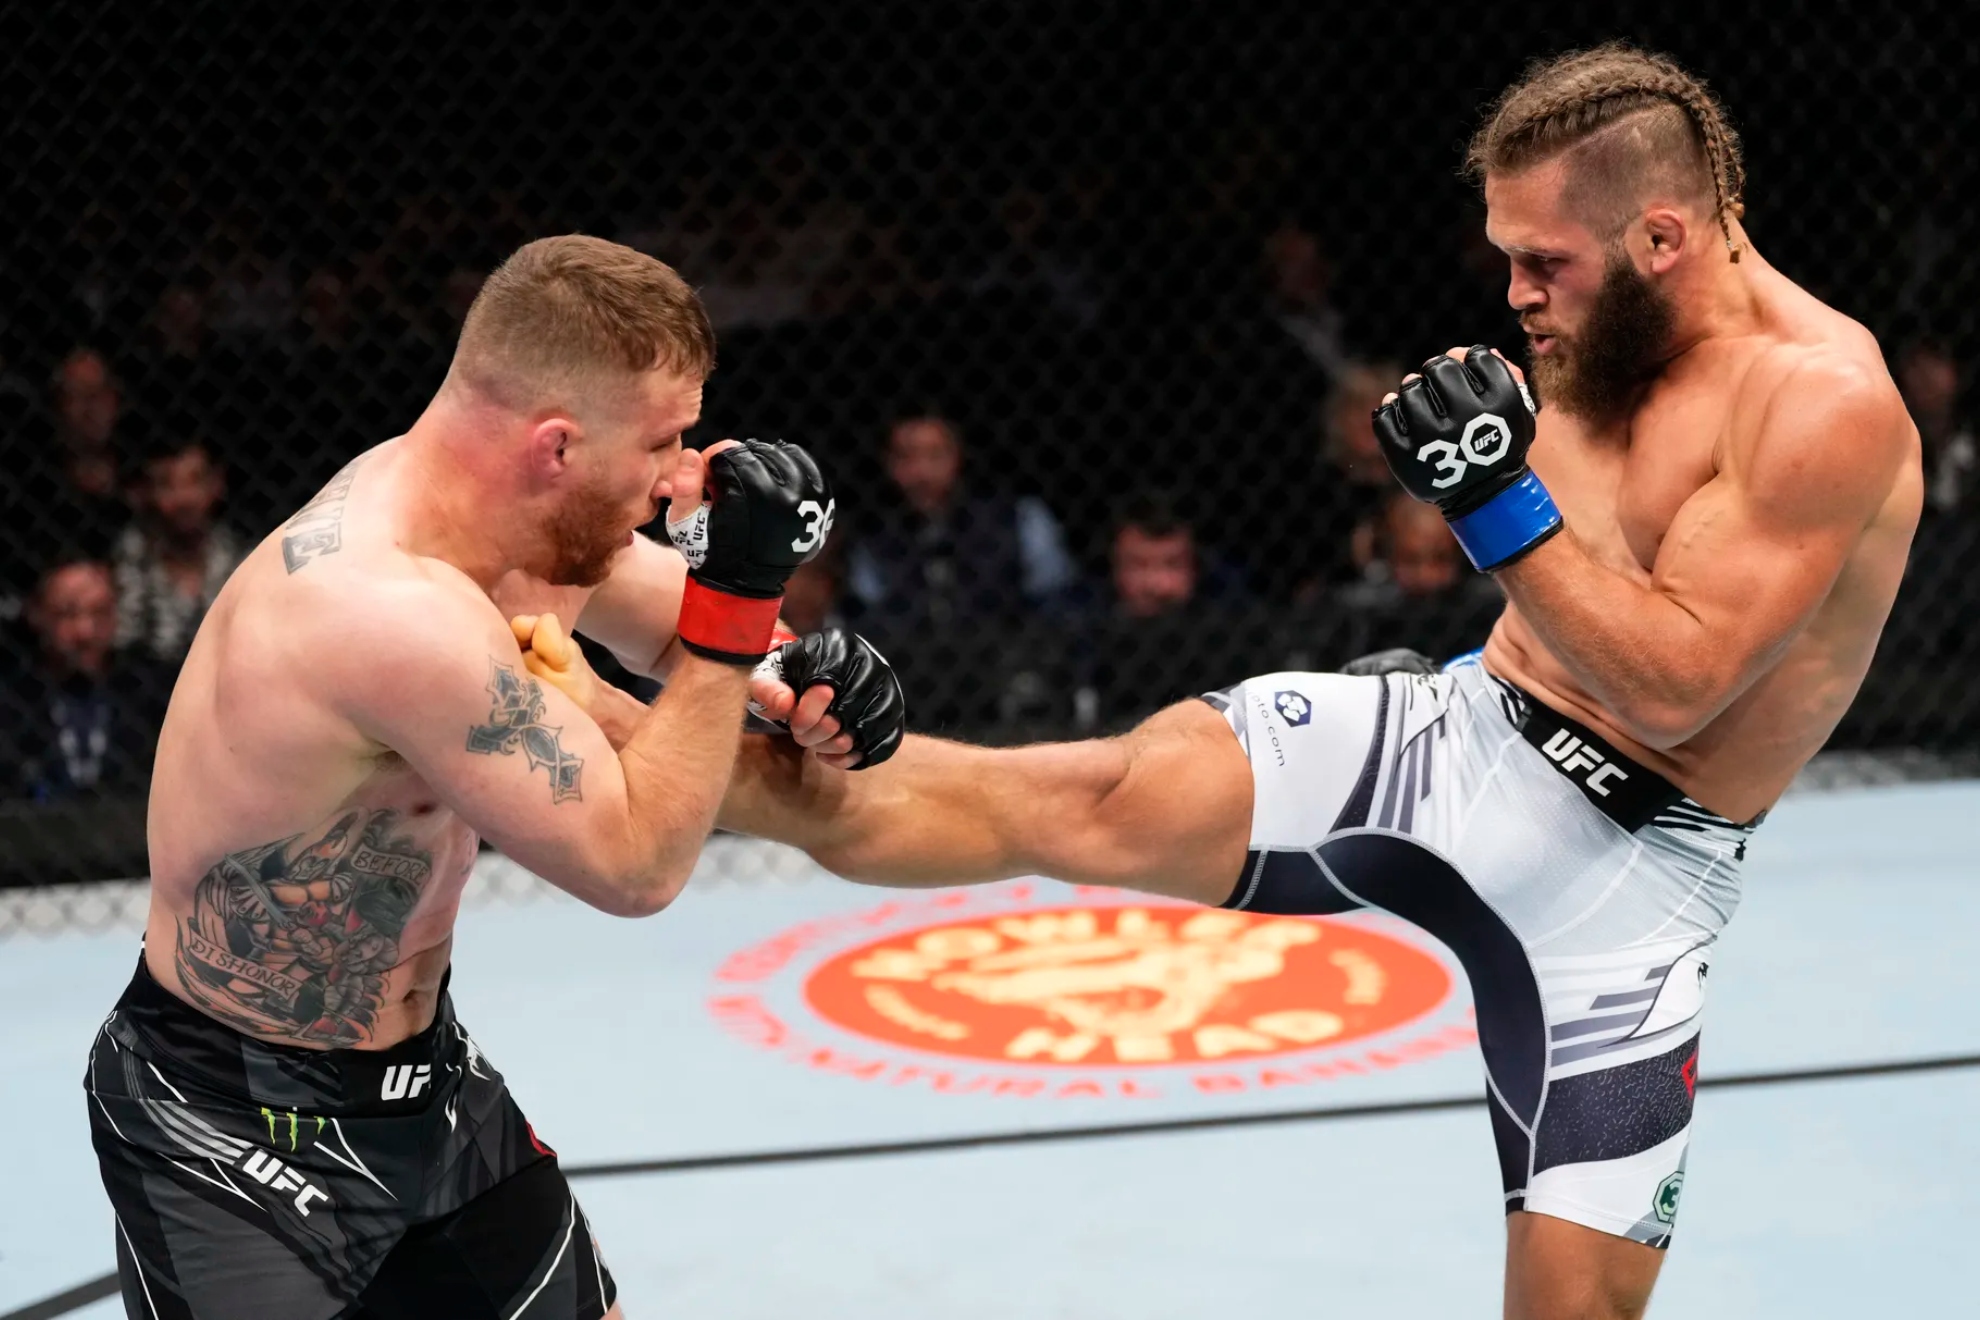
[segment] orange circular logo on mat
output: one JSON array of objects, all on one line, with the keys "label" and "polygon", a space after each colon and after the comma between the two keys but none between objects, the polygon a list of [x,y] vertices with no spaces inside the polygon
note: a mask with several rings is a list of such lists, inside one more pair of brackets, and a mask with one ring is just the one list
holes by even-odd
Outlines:
[{"label": "orange circular logo on mat", "polygon": [[1398,940],[1350,923],[1165,905],[1037,909],[909,930],[845,951],[816,968],[804,985],[811,1009],[842,1028],[889,1043],[971,1059],[1040,1064],[1144,1066],[1272,1055],[1334,1045],[1396,1028],[1431,1011],[1447,997],[1451,978],[1439,960]]}]

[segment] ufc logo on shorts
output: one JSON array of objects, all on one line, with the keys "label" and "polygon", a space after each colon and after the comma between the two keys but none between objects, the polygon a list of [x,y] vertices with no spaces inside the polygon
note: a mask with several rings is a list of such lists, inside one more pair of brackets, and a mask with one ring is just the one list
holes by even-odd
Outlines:
[{"label": "ufc logo on shorts", "polygon": [[294,1205],[301,1216],[308,1217],[312,1198],[327,1202],[331,1199],[321,1188],[309,1182],[295,1170],[270,1153],[257,1149],[250,1149],[242,1161],[241,1171],[259,1183],[280,1192],[295,1192]]},{"label": "ufc logo on shorts", "polygon": [[1628,773],[1607,760],[1603,755],[1566,730],[1558,728],[1542,747],[1543,752],[1570,776],[1589,771],[1582,779],[1588,790],[1600,796],[1610,796],[1610,791],[1603,780],[1627,780]]},{"label": "ufc logo on shorts", "polygon": [[414,1099],[429,1085],[431,1078],[431,1066],[426,1064],[416,1065],[388,1065],[384,1075],[380,1096],[382,1100]]}]

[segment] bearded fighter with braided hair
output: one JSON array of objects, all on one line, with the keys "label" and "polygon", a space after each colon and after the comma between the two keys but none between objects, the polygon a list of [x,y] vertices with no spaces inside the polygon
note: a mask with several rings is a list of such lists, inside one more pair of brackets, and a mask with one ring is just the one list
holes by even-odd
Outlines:
[{"label": "bearded fighter with braided hair", "polygon": [[[1871,336],[1762,261],[1742,227],[1738,144],[1716,99],[1668,59],[1611,45],[1537,65],[1493,106],[1469,154],[1488,203],[1488,237],[1512,259],[1509,297],[1528,330],[1540,412],[1518,371],[1491,350],[1456,351],[1430,361],[1378,410],[1377,430],[1402,485],[1441,508],[1477,567],[1495,574],[1509,601],[1484,651],[1442,667],[1390,652],[1347,674],[1277,673],[1166,710],[1119,739],[995,751],[911,736],[888,765],[852,776],[763,738],[744,747],[721,822],[799,845],[836,873],[878,885],[943,885],[1038,873],[1260,912],[1319,914],[1378,908],[1417,923],[1455,951],[1471,979],[1509,1222],[1506,1314],[1518,1317],[1635,1317],[1645,1308],[1680,1201],[1708,960],[1737,902],[1748,836],[1837,723],[1861,684],[1898,585],[1921,502],[1920,446]],[[614,698],[568,667],[552,678],[594,709]]]}]

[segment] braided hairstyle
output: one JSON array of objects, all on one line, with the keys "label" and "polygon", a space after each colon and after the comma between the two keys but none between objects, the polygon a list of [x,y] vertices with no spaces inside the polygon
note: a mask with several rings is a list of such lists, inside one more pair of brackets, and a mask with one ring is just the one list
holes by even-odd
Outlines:
[{"label": "braided hairstyle", "polygon": [[1738,262],[1743,247],[1732,239],[1731,220],[1743,216],[1744,168],[1738,139],[1719,101],[1703,84],[1668,57],[1612,41],[1596,47],[1534,62],[1493,104],[1467,149],[1466,168],[1477,179],[1489,172],[1517,172],[1628,122],[1663,163],[1693,166],[1710,179],[1715,219],[1721,228],[1732,260]]}]

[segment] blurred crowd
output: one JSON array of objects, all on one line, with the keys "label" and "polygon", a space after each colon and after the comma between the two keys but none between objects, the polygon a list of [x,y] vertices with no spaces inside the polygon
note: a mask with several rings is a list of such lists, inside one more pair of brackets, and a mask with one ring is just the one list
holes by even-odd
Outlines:
[{"label": "blurred crowd", "polygon": [[[1164,703],[1271,668],[1328,668],[1364,651],[1400,645],[1447,657],[1481,645],[1501,602],[1495,584],[1471,571],[1437,513],[1399,494],[1375,445],[1368,414],[1406,369],[1385,354],[1395,336],[1361,328],[1332,299],[1333,264],[1316,228],[1291,218],[1251,232],[1153,318],[1150,296],[1098,238],[1105,188],[1075,179],[1047,192],[1013,187],[988,223],[915,220],[837,199],[793,158],[767,189],[726,191],[691,177],[659,219],[626,223],[617,236],[674,264],[702,291],[723,344],[702,435],[780,433],[816,448],[838,485],[841,531],[791,586],[785,613],[800,630],[840,621],[865,631],[902,670],[918,727],[1006,739],[1119,728]],[[498,214],[457,243],[458,219],[413,207],[365,253],[313,259],[284,250],[245,222],[208,231],[175,274],[147,279],[88,261],[42,358],[0,363],[0,435],[10,477],[0,498],[0,612],[17,626],[0,664],[0,800],[46,804],[141,791],[171,682],[203,614],[243,555],[353,453],[406,427],[444,373],[454,334],[491,261],[528,229]],[[1966,563],[1980,545],[1980,451],[1963,364],[1946,344],[1914,334],[1886,347],[1925,444],[1929,511],[1914,563]],[[1971,579],[1941,572],[1901,599],[1885,651],[1952,686],[1976,656]],[[1421,351],[1486,337],[1513,347],[1489,255],[1453,275],[1452,330]],[[1938,716],[1871,737],[1928,742],[1947,726]],[[929,232],[974,235],[936,249]]]}]

